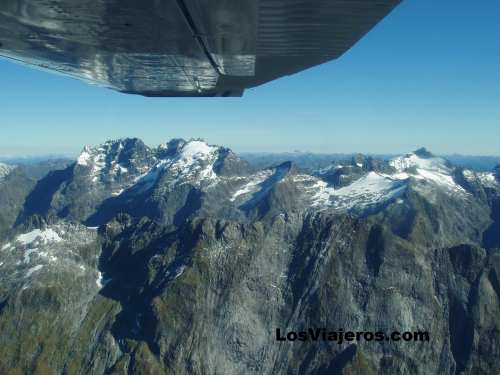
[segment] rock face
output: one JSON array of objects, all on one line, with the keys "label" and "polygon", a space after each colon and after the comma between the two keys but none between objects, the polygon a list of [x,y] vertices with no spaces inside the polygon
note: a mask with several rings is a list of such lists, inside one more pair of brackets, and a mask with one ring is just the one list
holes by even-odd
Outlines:
[{"label": "rock face", "polygon": [[[0,373],[75,374],[494,374],[500,357],[500,185],[494,174],[460,169],[424,149],[386,162],[359,155],[350,161],[306,175],[289,162],[256,171],[229,150],[196,140],[174,140],[153,150],[136,139],[124,139],[84,150],[76,163],[39,181],[25,200],[16,225],[0,244]],[[429,341],[358,340],[338,342],[325,340],[277,341],[277,328],[282,333],[319,329],[361,332],[428,332]]]},{"label": "rock face", "polygon": [[30,191],[33,187],[35,182],[31,179],[27,177],[25,173],[19,168],[12,166],[0,163],[0,240],[1,242],[10,231],[12,227],[15,223],[18,215],[22,208],[26,198]]}]

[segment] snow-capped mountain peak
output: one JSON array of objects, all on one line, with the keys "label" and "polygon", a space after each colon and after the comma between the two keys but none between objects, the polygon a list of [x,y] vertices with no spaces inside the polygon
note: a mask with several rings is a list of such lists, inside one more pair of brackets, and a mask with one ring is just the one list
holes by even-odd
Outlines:
[{"label": "snow-capped mountain peak", "polygon": [[407,154],[403,156],[397,157],[389,161],[389,165],[396,169],[399,172],[404,172],[408,170],[413,168],[426,170],[433,171],[437,171],[449,173],[452,170],[447,160],[443,158],[435,156],[424,148],[422,148],[411,153]]},{"label": "snow-capped mountain peak", "polygon": [[136,181],[140,191],[143,191],[152,188],[161,177],[165,181],[167,189],[171,189],[175,186],[187,183],[199,187],[207,185],[207,181],[213,181],[218,178],[214,170],[215,164],[219,157],[220,147],[208,145],[205,141],[194,139],[189,141],[177,140],[160,146],[155,150],[158,156],[157,161],[153,167]]},{"label": "snow-capped mountain peak", "polygon": [[[445,159],[434,155],[424,148],[392,159],[388,161],[378,160],[365,170],[349,168],[343,168],[337,161],[329,167],[320,169],[315,173],[315,177],[304,175],[299,176],[299,182],[305,184],[303,189],[310,197],[312,207],[320,209],[333,208],[337,210],[362,213],[368,211],[392,201],[400,201],[404,192],[410,189],[427,198],[434,200],[437,194],[442,193],[450,196],[463,197],[470,195],[460,180],[458,169]],[[464,176],[467,181],[476,180],[483,186],[492,186],[496,185],[494,173],[477,173],[469,171],[464,171]]]},{"label": "snow-capped mountain peak", "polygon": [[158,185],[161,178],[160,188],[170,190],[176,185],[189,184],[199,187],[206,187],[217,180],[216,164],[230,154],[223,148],[211,145],[201,139],[193,139],[186,141],[182,139],[174,139],[155,148],[150,148],[137,139],[122,139],[114,141],[110,141],[95,147],[85,147],[77,160],[76,167],[93,188],[107,186],[110,196],[118,196],[125,192],[136,193],[146,191]]},{"label": "snow-capped mountain peak", "polygon": [[213,180],[217,178],[214,168],[214,164],[218,158],[219,147],[208,145],[205,141],[197,140],[190,140],[183,145],[176,156],[171,161],[167,161],[166,165],[175,176],[175,183],[182,182],[189,182],[197,184],[201,183],[204,180]]},{"label": "snow-capped mountain peak", "polygon": [[76,166],[94,183],[102,182],[107,183],[114,183],[122,181],[131,181],[139,175],[148,171],[156,163],[155,152],[148,147],[140,140],[133,138],[126,138],[122,139],[109,141],[95,147],[85,146],[83,150],[77,159]]},{"label": "snow-capped mountain peak", "polygon": [[450,192],[457,193],[466,193],[465,189],[456,182],[454,176],[455,168],[445,159],[441,157],[435,156],[424,148],[413,152],[393,159],[389,161],[389,165],[395,169],[399,178],[412,178],[414,180],[441,186]]},{"label": "snow-capped mountain peak", "polygon": [[206,157],[218,149],[218,147],[208,145],[205,141],[199,140],[192,140],[185,143],[181,150],[181,157],[185,159],[189,159],[202,158]]}]

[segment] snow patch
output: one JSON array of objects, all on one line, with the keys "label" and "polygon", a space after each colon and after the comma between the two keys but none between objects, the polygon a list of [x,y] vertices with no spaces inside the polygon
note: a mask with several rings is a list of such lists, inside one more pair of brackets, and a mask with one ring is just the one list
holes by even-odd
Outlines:
[{"label": "snow patch", "polygon": [[404,181],[391,178],[371,171],[370,173],[349,185],[336,190],[334,193],[333,207],[344,210],[357,209],[365,209],[383,203],[392,199],[399,195],[406,189],[407,185]]},{"label": "snow patch", "polygon": [[103,287],[103,282],[102,284],[103,278],[102,273],[99,271],[97,271],[97,275],[96,284],[99,289],[102,289]]},{"label": "snow patch", "polygon": [[495,174],[491,172],[475,172],[471,170],[465,170],[464,169],[463,174],[466,180],[470,182],[476,181],[480,183],[482,185],[486,187],[490,187],[493,188],[498,185],[497,180],[496,182]]},{"label": "snow patch", "polygon": [[325,205],[329,205],[331,197],[333,197],[335,193],[335,188],[331,187],[324,181],[319,180],[309,189],[316,192],[314,194],[312,197],[312,201],[311,206],[314,207]]},{"label": "snow patch", "polygon": [[337,169],[342,169],[343,167],[342,165],[338,165],[334,164],[335,165],[332,165],[322,168],[317,171],[317,174],[322,175],[326,174],[332,171],[339,170]]},{"label": "snow patch", "polygon": [[218,153],[219,148],[215,146],[210,146],[205,142],[196,140],[192,140],[183,145],[177,155],[161,160],[147,172],[136,178],[135,182],[136,186],[136,192],[142,192],[151,189],[156,183],[162,173],[167,173],[170,188],[179,184],[190,183],[197,186],[201,186],[204,184],[210,186],[213,182],[217,180],[217,176],[213,169]]},{"label": "snow patch", "polygon": [[181,153],[182,157],[186,159],[201,158],[205,157],[213,152],[217,150],[217,147],[209,146],[206,142],[193,140],[195,141],[190,141],[185,144],[182,148]]},{"label": "snow patch", "polygon": [[123,193],[124,189],[120,189],[120,190],[114,192],[113,191],[111,195],[115,197],[121,195]]},{"label": "snow patch", "polygon": [[175,274],[174,279],[176,279],[182,275],[186,267],[187,266],[182,265],[184,266],[179,267],[179,269],[177,271],[176,276]]},{"label": "snow patch", "polygon": [[38,250],[38,248],[34,248],[25,251],[24,256],[23,262],[26,263],[30,263],[30,260],[31,254],[36,253]]},{"label": "snow patch", "polygon": [[317,209],[324,209],[331,208],[341,211],[353,211],[362,212],[394,199],[404,192],[407,187],[407,180],[402,178],[395,178],[374,172],[370,172],[364,176],[347,186],[336,189],[325,182],[319,179],[306,175],[296,176],[295,181],[303,184],[304,191],[310,196],[310,207]]},{"label": "snow patch", "polygon": [[497,183],[495,176],[493,173],[478,173],[477,176],[480,182],[485,186],[489,187],[493,187],[498,184]]},{"label": "snow patch", "polygon": [[111,280],[112,279],[107,278],[103,278],[103,276],[102,272],[98,271],[97,270],[97,275],[96,284],[99,289],[101,289],[108,284]]},{"label": "snow patch", "polygon": [[26,278],[30,277],[33,273],[38,271],[42,269],[45,266],[41,265],[36,265],[38,266],[31,267],[27,272],[25,276],[25,278]]},{"label": "snow patch", "polygon": [[28,245],[32,244],[36,242],[44,244],[56,242],[61,242],[62,238],[51,228],[48,228],[43,230],[37,229],[27,233],[16,236],[16,241],[23,245]]},{"label": "snow patch", "polygon": [[89,146],[85,146],[83,150],[77,159],[77,164],[83,166],[88,166],[88,164],[91,158],[90,149],[90,147]]},{"label": "snow patch", "polygon": [[417,174],[416,178],[422,178],[428,181],[432,181],[436,184],[446,187],[453,191],[465,193],[465,191],[460,185],[456,184],[452,176],[447,174],[436,171],[422,169],[418,168],[417,170],[418,174]]},{"label": "snow patch", "polygon": [[272,171],[268,170],[260,173],[252,177],[254,178],[246,184],[244,185],[235,192],[230,199],[231,202],[234,202],[239,196],[248,194],[257,191],[259,185],[263,183],[264,181],[272,175]]},{"label": "snow patch", "polygon": [[11,166],[6,164],[0,163],[0,181],[10,173],[15,167]]},{"label": "snow patch", "polygon": [[[424,157],[412,153],[404,156],[392,159],[389,164],[396,169],[397,173],[391,176],[400,179],[411,177],[417,180],[430,182],[445,188],[450,192],[459,193],[466,193],[466,191],[458,184],[454,181],[452,174],[453,169],[448,166],[448,162],[444,158],[432,156]],[[467,171],[466,177],[471,175],[471,171]]]},{"label": "snow patch", "polygon": [[438,157],[421,157],[413,153],[411,153],[404,156],[398,157],[393,159],[389,161],[389,165],[393,167],[399,172],[403,172],[411,168],[415,167],[421,169],[427,170],[438,171],[442,173],[449,173],[451,169],[447,166],[447,162],[444,158]]}]

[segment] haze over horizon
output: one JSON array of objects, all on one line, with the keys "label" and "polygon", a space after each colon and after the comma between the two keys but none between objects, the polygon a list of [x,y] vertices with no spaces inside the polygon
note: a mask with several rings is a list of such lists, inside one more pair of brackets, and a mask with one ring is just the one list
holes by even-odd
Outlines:
[{"label": "haze over horizon", "polygon": [[[324,156],[351,155],[362,154],[366,156],[382,157],[391,156],[399,156],[412,153],[420,149],[424,149],[435,155],[444,157],[449,156],[455,156],[477,158],[500,158],[500,153],[488,155],[484,154],[469,154],[457,152],[441,154],[437,153],[425,146],[421,146],[413,149],[397,153],[391,151],[381,152],[364,152],[360,150],[340,152],[317,152],[306,150],[298,150],[268,151],[264,150],[258,151],[241,151],[231,150],[240,155],[312,155],[320,157]],[[115,141],[121,138],[110,139],[98,144],[90,144],[82,145],[81,149],[75,152],[67,153],[42,153],[9,155],[0,153],[0,162],[8,162],[10,160],[50,160],[62,158],[76,159],[86,147],[96,147],[108,141]],[[196,137],[185,138],[186,141],[197,139],[204,140],[208,145],[227,147],[226,145],[212,143],[202,138]],[[145,143],[148,147],[155,148],[162,144],[165,144],[169,139],[164,142],[152,144]],[[133,137],[125,137],[120,139],[135,138]]]},{"label": "haze over horizon", "polygon": [[340,59],[248,91],[243,98],[157,99],[126,95],[86,84],[72,79],[0,60],[1,101],[0,124],[0,156],[77,155],[85,144],[96,145],[110,139],[137,137],[152,146],[174,138],[204,138],[211,144],[223,145],[237,152],[292,152],[296,150],[325,154],[361,152],[367,154],[403,154],[424,146],[435,154],[444,155],[454,154],[490,156],[500,156],[498,137],[500,126],[500,82],[499,78],[500,52],[498,45],[500,4],[492,0],[485,1],[479,6],[470,2],[446,0],[438,3],[428,0],[406,0],[371,32]]}]

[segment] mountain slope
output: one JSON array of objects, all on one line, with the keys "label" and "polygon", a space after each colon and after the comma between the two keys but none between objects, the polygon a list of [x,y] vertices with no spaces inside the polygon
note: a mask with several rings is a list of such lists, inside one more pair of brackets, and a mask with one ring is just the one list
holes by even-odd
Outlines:
[{"label": "mountain slope", "polygon": [[[500,241],[499,237],[500,187],[498,174],[460,169],[422,149],[386,162],[361,156],[306,175],[289,162],[256,171],[226,148],[209,145],[200,140],[174,140],[152,149],[136,139],[124,139],[85,149],[74,164],[39,181],[26,200],[16,231],[0,243],[0,342],[0,372],[48,374],[193,374],[350,374],[423,374],[494,373],[500,352],[496,344],[500,339]],[[379,341],[277,341],[275,333],[306,330],[310,327],[338,331],[428,331],[429,342]]]}]

